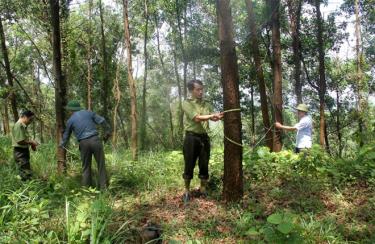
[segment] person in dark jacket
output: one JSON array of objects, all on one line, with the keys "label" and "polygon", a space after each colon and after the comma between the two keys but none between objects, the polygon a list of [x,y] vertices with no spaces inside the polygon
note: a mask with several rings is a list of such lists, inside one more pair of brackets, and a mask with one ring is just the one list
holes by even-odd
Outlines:
[{"label": "person in dark jacket", "polygon": [[97,163],[99,178],[99,188],[102,190],[106,189],[108,184],[107,174],[105,166],[105,156],[101,139],[99,138],[99,134],[95,125],[101,125],[104,129],[105,133],[104,138],[105,142],[111,135],[111,130],[109,125],[104,118],[91,111],[84,110],[77,101],[70,101],[65,108],[73,113],[68,120],[67,123],[60,146],[64,148],[66,147],[72,132],[74,132],[75,136],[79,143],[79,147],[81,156],[83,172],[82,173],[82,186],[92,186],[91,165],[93,155]]}]

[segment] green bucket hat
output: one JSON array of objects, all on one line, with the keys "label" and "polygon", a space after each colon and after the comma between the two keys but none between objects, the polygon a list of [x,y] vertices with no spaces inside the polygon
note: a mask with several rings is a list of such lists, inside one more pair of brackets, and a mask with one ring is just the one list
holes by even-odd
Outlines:
[{"label": "green bucket hat", "polygon": [[296,110],[306,112],[308,112],[308,106],[305,104],[299,104],[296,108]]},{"label": "green bucket hat", "polygon": [[68,110],[74,111],[78,111],[83,109],[80,105],[78,101],[72,100],[71,102],[70,100],[65,108]]}]

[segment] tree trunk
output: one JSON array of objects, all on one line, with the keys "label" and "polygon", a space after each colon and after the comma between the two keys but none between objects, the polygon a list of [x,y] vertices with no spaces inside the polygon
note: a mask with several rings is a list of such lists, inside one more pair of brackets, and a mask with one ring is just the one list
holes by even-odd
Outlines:
[{"label": "tree trunk", "polygon": [[133,160],[137,161],[137,126],[136,95],[136,86],[134,78],[133,80],[132,69],[132,65],[131,46],[129,26],[128,15],[128,0],[123,0],[123,15],[124,19],[125,39],[125,45],[127,49],[127,56],[128,80],[130,93],[131,103],[131,146],[132,156]]},{"label": "tree trunk", "polygon": [[320,131],[319,135],[320,145],[328,150],[327,145],[325,139],[326,139],[325,130],[325,97],[326,91],[325,68],[325,56],[323,36],[323,24],[320,9],[320,0],[315,0],[316,13],[317,21],[317,35],[318,47],[319,69],[319,78],[318,82],[319,92],[320,114]]},{"label": "tree trunk", "polygon": [[[181,47],[183,62],[183,89],[184,99],[188,98],[187,97],[187,62],[186,51],[184,45],[184,39],[182,34],[181,19],[180,7],[178,3],[178,0],[176,0],[176,10],[177,24],[178,28],[179,40]],[[186,21],[185,19],[185,23],[186,25]]]},{"label": "tree trunk", "polygon": [[248,13],[251,36],[250,38],[252,44],[251,44],[256,71],[259,89],[261,103],[261,107],[264,129],[266,136],[266,144],[272,152],[273,146],[273,139],[272,130],[270,130],[271,126],[268,109],[266,89],[262,65],[259,47],[257,35],[258,31],[256,26],[254,10],[252,0],[246,0],[246,4]]},{"label": "tree trunk", "polygon": [[[254,102],[254,86],[251,82],[250,86],[251,90],[250,89],[251,99],[251,106],[250,104],[251,112],[251,146],[254,147],[255,143],[255,119]],[[272,137],[271,138],[272,140]]]},{"label": "tree trunk", "polygon": [[301,79],[301,74],[300,45],[301,47],[300,40],[300,21],[302,5],[302,0],[288,0],[287,2],[289,13],[290,23],[290,27],[292,39],[293,58],[294,66],[295,91],[297,99],[297,104],[303,103],[302,96],[302,87],[303,85]]},{"label": "tree trunk", "polygon": [[109,98],[109,89],[108,91],[109,83],[108,62],[107,52],[106,47],[106,41],[104,29],[104,12],[101,0],[99,0],[99,7],[101,24],[100,25],[101,43],[102,61],[103,61],[102,65],[102,69],[103,75],[102,73],[101,92],[101,96],[102,108],[101,115],[107,119],[109,119],[108,110],[109,112],[108,96]]},{"label": "tree trunk", "polygon": [[6,99],[4,102],[4,108],[3,113],[4,111],[3,120],[3,126],[4,134],[6,135],[10,134],[9,116],[8,109],[8,103]]},{"label": "tree trunk", "polygon": [[336,122],[336,126],[338,141],[338,155],[341,159],[342,155],[342,140],[340,124],[340,106],[341,108],[340,100],[340,93],[338,85],[337,84],[336,91],[336,101],[337,109]]},{"label": "tree trunk", "polygon": [[123,48],[120,55],[120,59],[119,59],[117,64],[116,71],[115,80],[113,88],[113,92],[115,100],[115,104],[113,112],[113,130],[112,141],[113,145],[117,145],[117,137],[118,139],[117,130],[117,117],[121,100],[120,79],[120,65],[121,59],[123,56]]},{"label": "tree trunk", "polygon": [[178,92],[178,103],[179,107],[178,108],[178,121],[179,127],[178,125],[178,130],[180,141],[182,141],[183,135],[184,126],[183,124],[183,120],[182,101],[182,89],[179,75],[178,71],[177,62],[177,56],[176,51],[174,46],[173,50],[174,62],[174,69],[177,82]]},{"label": "tree trunk", "polygon": [[92,88],[93,84],[92,79],[92,15],[93,1],[89,0],[89,13],[88,36],[87,56],[87,108],[88,110],[92,110]]},{"label": "tree trunk", "polygon": [[148,24],[149,20],[148,7],[148,0],[144,0],[144,16],[145,20],[144,41],[144,66],[145,64],[144,72],[142,94],[142,109],[141,120],[142,122],[140,130],[140,137],[141,148],[144,149],[146,148],[145,142],[146,140],[146,130],[147,112],[146,99],[147,85],[148,65],[147,40],[148,42]]},{"label": "tree trunk", "polygon": [[61,49],[60,26],[60,21],[59,10],[60,8],[58,0],[50,0],[51,17],[52,33],[53,57],[53,66],[55,81],[55,101],[56,123],[56,133],[57,151],[56,153],[58,166],[58,170],[60,173],[66,170],[66,150],[58,146],[62,138],[63,131],[65,127],[64,123],[65,119],[65,114],[64,107],[66,104],[66,87],[67,87],[66,83],[65,78],[62,73],[61,56]]},{"label": "tree trunk", "polygon": [[11,106],[13,114],[14,122],[18,121],[19,116],[18,115],[16,97],[14,91],[13,77],[11,71],[10,65],[7,48],[6,46],[5,35],[2,22],[3,22],[1,16],[0,17],[0,35],[1,47],[3,58],[4,61],[6,74],[8,82],[8,86],[10,87],[9,98],[10,98]]},{"label": "tree trunk", "polygon": [[121,113],[121,111],[118,107],[117,114],[117,118],[120,122],[122,134],[122,136],[124,140],[124,144],[125,144],[124,146],[126,149],[129,148],[129,143],[128,132],[126,128],[125,124],[123,120],[123,117]]},{"label": "tree trunk", "polygon": [[[239,78],[237,60],[233,37],[233,28],[230,4],[230,0],[217,0],[216,3],[217,7],[218,25],[219,30],[221,71],[222,83],[224,99],[224,110],[227,110],[240,108],[239,95]],[[223,197],[228,202],[237,201],[241,199],[243,195],[243,183],[242,160],[242,146],[237,145],[225,138],[224,145],[224,182]],[[224,117],[224,136],[242,145],[241,132],[241,115],[239,111],[226,113]]]},{"label": "tree trunk", "polygon": [[367,100],[364,95],[366,89],[365,88],[366,85],[363,79],[362,65],[363,66],[362,59],[363,61],[363,55],[361,45],[361,32],[360,19],[360,15],[359,10],[360,12],[359,0],[355,0],[355,18],[356,16],[355,24],[356,46],[356,76],[357,88],[356,86],[357,94],[357,103],[359,134],[359,145],[361,148],[365,144],[364,140],[365,136],[366,124],[364,118],[365,111],[367,106]]},{"label": "tree trunk", "polygon": [[[283,102],[282,97],[282,76],[281,55],[280,32],[280,16],[279,12],[280,0],[269,0],[269,4],[271,5],[271,11],[272,17],[271,15],[272,27],[272,38],[273,60],[273,64],[274,94],[273,98],[275,118],[277,122],[283,123],[282,112],[282,106]],[[282,130],[278,129],[275,129],[273,144],[273,151],[277,152],[281,151],[282,147]]]}]

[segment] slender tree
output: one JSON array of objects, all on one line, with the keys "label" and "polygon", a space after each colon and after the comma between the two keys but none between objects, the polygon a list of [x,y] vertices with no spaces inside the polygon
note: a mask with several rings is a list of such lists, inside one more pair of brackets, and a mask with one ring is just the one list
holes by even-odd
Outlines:
[{"label": "slender tree", "polygon": [[[217,9],[218,23],[219,30],[220,50],[221,74],[224,100],[224,110],[236,109],[240,108],[239,95],[239,79],[237,59],[233,37],[233,28],[230,4],[230,0],[216,0]],[[236,110],[225,114],[224,119],[224,133],[225,137],[224,146],[224,183],[223,196],[226,201],[237,201],[241,199],[243,195],[243,183],[242,160],[242,146],[238,144],[242,143],[241,134],[241,116],[240,112]]]},{"label": "slender tree", "polygon": [[66,105],[67,87],[66,81],[62,73],[61,56],[62,58],[61,51],[60,24],[60,11],[59,0],[50,0],[51,21],[52,33],[53,60],[53,66],[55,82],[55,101],[56,123],[56,130],[57,154],[58,171],[61,172],[66,169],[66,150],[58,146],[62,138],[63,131],[65,126],[64,122],[65,120],[65,115],[64,106]]},{"label": "slender tree", "polygon": [[[283,123],[282,112],[282,107],[283,103],[282,96],[282,76],[281,55],[280,32],[280,15],[279,11],[280,5],[280,0],[269,0],[269,5],[271,9],[272,34],[273,68],[273,76],[274,82],[273,80],[274,93],[273,97],[274,111],[275,120],[278,122]],[[273,144],[273,151],[277,152],[281,151],[282,147],[282,131],[279,129],[275,129]]]},{"label": "slender tree", "polygon": [[5,34],[2,22],[4,22],[3,21],[0,14],[0,34],[1,48],[5,67],[6,75],[8,83],[9,89],[10,87],[9,96],[12,110],[13,114],[14,121],[18,121],[18,115],[16,98],[14,90],[13,77],[11,70],[9,59],[8,52],[5,39]]},{"label": "slender tree", "polygon": [[290,26],[292,41],[293,57],[294,69],[295,91],[297,99],[297,103],[299,104],[303,102],[302,97],[302,90],[303,84],[301,78],[301,62],[300,45],[301,47],[300,40],[300,25],[302,5],[302,0],[288,0],[287,3],[289,12]]},{"label": "slender tree", "polygon": [[109,93],[109,82],[108,61],[108,55],[107,50],[106,35],[104,31],[104,11],[103,7],[102,0],[99,0],[99,5],[100,27],[101,43],[102,63],[102,72],[101,91],[102,89],[101,93],[102,111],[101,113],[107,120],[109,117],[108,113],[109,109],[109,105],[108,101]]},{"label": "slender tree", "polygon": [[252,0],[246,0],[246,3],[249,19],[251,45],[255,66],[259,89],[261,104],[261,108],[264,128],[266,135],[266,144],[272,151],[273,147],[273,139],[272,130],[270,130],[271,126],[268,109],[267,99],[266,88],[263,71],[262,64],[259,47],[257,35],[258,31],[256,26],[254,10]]},{"label": "slender tree", "polygon": [[360,11],[359,0],[355,0],[355,26],[356,46],[355,51],[356,49],[356,75],[357,105],[358,115],[359,137],[359,143],[361,148],[364,144],[364,139],[365,137],[364,132],[366,129],[366,124],[364,119],[364,115],[367,105],[367,100],[365,96],[364,96],[366,88],[366,83],[364,82],[363,67],[363,58],[361,34],[361,26]]},{"label": "slender tree", "polygon": [[88,33],[87,52],[87,106],[88,110],[92,110],[92,87],[93,89],[92,74],[93,70],[92,65],[92,45],[93,47],[92,40],[92,15],[93,1],[89,0],[89,4],[88,15],[89,16],[88,21]]},{"label": "slender tree", "polygon": [[145,149],[146,130],[147,110],[146,101],[147,87],[148,65],[148,53],[147,51],[148,33],[149,16],[148,9],[148,0],[144,0],[144,17],[145,21],[144,36],[144,45],[143,49],[144,53],[144,65],[145,65],[143,81],[142,96],[142,111],[141,116],[142,116],[141,120],[140,137],[141,142],[140,142],[142,149]]},{"label": "slender tree", "polygon": [[123,15],[124,21],[125,41],[125,45],[127,49],[127,57],[128,79],[130,93],[131,103],[131,146],[132,156],[133,160],[137,160],[137,118],[136,101],[137,103],[136,96],[136,86],[135,81],[132,74],[133,70],[132,69],[132,59],[131,46],[129,26],[128,13],[128,0],[123,0]]},{"label": "slender tree", "polygon": [[325,100],[326,88],[325,65],[325,53],[324,48],[323,31],[323,22],[320,9],[320,0],[315,0],[316,15],[317,27],[316,31],[317,31],[318,52],[319,70],[318,90],[319,96],[319,101],[320,107],[319,105],[320,115],[320,130],[319,135],[320,145],[328,150],[326,141],[325,114]]}]

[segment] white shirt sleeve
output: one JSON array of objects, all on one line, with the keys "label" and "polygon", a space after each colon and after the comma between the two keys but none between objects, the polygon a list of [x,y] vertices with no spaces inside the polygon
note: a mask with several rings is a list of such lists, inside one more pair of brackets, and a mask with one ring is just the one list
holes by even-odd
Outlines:
[{"label": "white shirt sleeve", "polygon": [[300,130],[306,128],[311,127],[312,123],[311,119],[307,116],[304,117],[296,124],[293,126],[298,130]]}]

